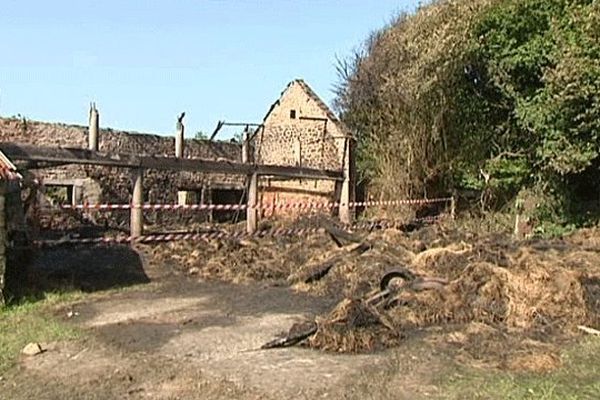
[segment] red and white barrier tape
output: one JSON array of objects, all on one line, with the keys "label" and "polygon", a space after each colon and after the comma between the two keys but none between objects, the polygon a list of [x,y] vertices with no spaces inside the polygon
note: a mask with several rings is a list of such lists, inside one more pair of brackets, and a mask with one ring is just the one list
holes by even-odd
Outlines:
[{"label": "red and white barrier tape", "polygon": [[[36,246],[54,246],[66,244],[111,244],[136,243],[149,243],[156,242],[212,240],[254,238],[266,237],[299,236],[325,232],[325,228],[313,227],[311,228],[275,228],[267,230],[261,230],[254,233],[249,233],[245,231],[228,232],[224,231],[197,233],[182,233],[166,234],[146,235],[138,237],[130,236],[105,237],[85,238],[68,238],[56,240],[49,240],[33,241]],[[370,221],[360,222],[352,226],[353,229],[366,229],[371,230],[377,228],[396,228],[410,223],[421,222],[434,222],[440,220],[441,216],[416,219],[408,222],[382,220],[378,221]]]},{"label": "red and white barrier tape", "polygon": [[53,246],[65,244],[101,244],[138,243],[165,242],[170,241],[193,240],[205,240],[234,239],[266,237],[296,236],[323,232],[324,228],[277,228],[273,229],[258,231],[254,233],[248,233],[244,231],[228,232],[221,231],[217,232],[174,234],[168,234],[146,235],[138,237],[130,236],[105,237],[87,238],[70,238],[55,240],[47,240],[35,241],[34,244],[38,246]]},{"label": "red and white barrier tape", "polygon": [[[227,211],[236,210],[247,210],[249,206],[245,204],[192,204],[188,205],[170,204],[145,204],[141,205],[125,204],[82,204],[80,205],[61,205],[57,208],[64,210],[95,210],[99,211],[120,210],[125,210],[135,208],[140,208],[144,210],[223,210]],[[311,209],[331,209],[340,207],[344,203],[332,202],[297,202],[295,203],[286,203],[258,204],[250,207],[252,209],[270,210],[275,209],[281,210],[292,209],[302,210]],[[432,199],[415,199],[384,201],[352,202],[347,205],[352,208],[359,207],[388,206],[429,204],[447,202],[452,200],[452,198],[436,198]]]}]

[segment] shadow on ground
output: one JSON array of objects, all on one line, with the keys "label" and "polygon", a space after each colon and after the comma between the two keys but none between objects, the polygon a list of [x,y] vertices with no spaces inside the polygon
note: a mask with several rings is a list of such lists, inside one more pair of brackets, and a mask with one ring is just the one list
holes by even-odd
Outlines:
[{"label": "shadow on ground", "polygon": [[38,299],[43,298],[45,293],[76,291],[91,292],[124,287],[151,282],[144,269],[142,260],[139,253],[130,247],[125,245],[103,246],[81,245],[39,249],[33,250],[27,258],[26,276],[14,297],[15,301],[25,297],[32,299]]}]

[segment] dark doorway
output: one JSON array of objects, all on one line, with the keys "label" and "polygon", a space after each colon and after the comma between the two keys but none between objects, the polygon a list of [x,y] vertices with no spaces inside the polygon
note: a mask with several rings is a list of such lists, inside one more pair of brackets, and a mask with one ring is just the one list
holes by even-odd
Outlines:
[{"label": "dark doorway", "polygon": [[[211,188],[211,203],[214,204],[236,204],[234,205],[244,204],[246,200],[244,190],[240,189]],[[213,221],[218,222],[238,221],[245,219],[245,213],[238,210],[215,210],[213,213]]]}]

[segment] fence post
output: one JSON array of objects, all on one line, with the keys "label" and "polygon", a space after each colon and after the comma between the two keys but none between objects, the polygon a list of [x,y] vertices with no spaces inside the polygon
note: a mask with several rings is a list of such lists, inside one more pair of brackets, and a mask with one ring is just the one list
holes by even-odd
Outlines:
[{"label": "fence post", "polygon": [[450,201],[450,211],[451,219],[454,220],[455,220],[456,216],[456,196],[453,192],[453,194]]},{"label": "fence post", "polygon": [[352,176],[351,163],[351,138],[346,138],[344,144],[343,167],[343,179],[340,196],[339,215],[340,221],[345,224],[352,224],[352,214],[350,206],[352,199],[351,193],[352,187],[351,174]]},{"label": "fence post", "polygon": [[257,229],[258,215],[258,210],[256,207],[258,200],[258,177],[257,173],[252,173],[248,178],[248,184],[247,213],[247,232],[251,234],[255,233]]},{"label": "fence post", "polygon": [[91,103],[90,106],[89,124],[88,137],[88,149],[94,151],[98,151],[99,147],[99,113],[96,107],[95,103]]},{"label": "fence post", "polygon": [[143,203],[143,169],[141,168],[133,170],[133,182],[132,205],[130,212],[130,235],[133,237],[138,237],[143,235],[143,211],[142,207]]}]

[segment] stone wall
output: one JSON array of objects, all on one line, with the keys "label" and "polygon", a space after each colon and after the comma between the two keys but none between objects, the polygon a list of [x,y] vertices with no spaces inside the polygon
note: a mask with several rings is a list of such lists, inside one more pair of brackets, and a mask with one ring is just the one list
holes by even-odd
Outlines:
[{"label": "stone wall", "polygon": [[[344,144],[346,133],[341,123],[327,107],[303,81],[297,80],[290,83],[265,118],[264,127],[257,135],[255,143],[255,157],[259,163],[277,165],[287,165],[339,171],[343,169]],[[336,182],[322,180],[275,180],[261,183],[261,198],[264,203],[281,202],[316,202],[337,201]]]},{"label": "stone wall", "polygon": [[[39,145],[40,146],[87,148],[88,144],[88,127],[84,126],[42,122],[12,118],[0,118],[0,142],[14,142]],[[129,153],[145,155],[175,156],[175,141],[174,137],[163,136],[133,132],[119,131],[108,128],[100,131],[99,151],[109,153]],[[241,145],[229,142],[186,139],[184,157],[190,157],[210,159],[222,158],[232,161],[241,161]]]},{"label": "stone wall", "polygon": [[[122,168],[70,165],[62,167],[45,169],[34,172],[45,184],[67,184],[79,186],[81,190],[81,202],[90,202],[129,203],[132,186],[129,170]],[[0,118],[0,142],[12,142],[54,147],[58,146],[63,147],[87,148],[88,128],[83,126],[47,123],[27,120]],[[244,188],[245,177],[236,175],[214,174],[148,170],[145,175],[145,198],[156,202],[173,203],[177,201],[177,191],[182,190],[201,191],[203,186],[234,188]],[[155,135],[118,131],[110,129],[100,129],[99,151],[107,153],[126,153],[144,155],[174,156],[175,142],[174,138]],[[241,145],[235,143],[187,139],[185,143],[184,157],[188,157],[241,162]]]},{"label": "stone wall", "polygon": [[[294,81],[287,88],[264,120],[264,128],[257,136],[255,147],[256,151],[255,157],[259,163],[277,165],[299,165],[312,168],[335,170],[341,170],[342,166],[344,139],[344,133],[338,120],[302,81]],[[294,112],[294,118],[290,115]]]}]

